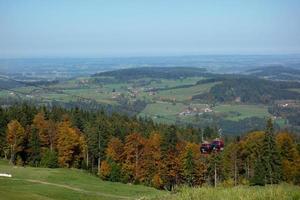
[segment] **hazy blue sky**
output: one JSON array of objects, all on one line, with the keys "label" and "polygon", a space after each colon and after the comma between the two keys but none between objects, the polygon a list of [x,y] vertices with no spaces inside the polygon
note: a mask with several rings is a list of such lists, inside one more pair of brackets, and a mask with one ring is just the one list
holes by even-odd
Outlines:
[{"label": "hazy blue sky", "polygon": [[256,54],[289,53],[300,53],[300,0],[180,0],[97,0],[71,0],[67,1],[61,0],[0,0],[0,57],[84,57],[166,55],[211,54]]}]

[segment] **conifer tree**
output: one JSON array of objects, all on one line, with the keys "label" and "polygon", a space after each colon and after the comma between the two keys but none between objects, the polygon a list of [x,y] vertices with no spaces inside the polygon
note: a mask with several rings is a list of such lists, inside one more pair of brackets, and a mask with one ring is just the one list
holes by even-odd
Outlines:
[{"label": "conifer tree", "polygon": [[184,175],[187,182],[189,186],[192,186],[195,178],[195,171],[194,171],[196,167],[193,159],[193,153],[191,149],[188,149],[184,162]]},{"label": "conifer tree", "polygon": [[176,184],[178,173],[178,165],[177,161],[178,157],[176,149],[176,145],[178,141],[177,134],[176,135],[177,130],[175,126],[171,125],[165,132],[162,139],[161,149],[162,151],[162,163],[163,167],[162,178],[165,186],[167,190],[172,190],[174,185]]},{"label": "conifer tree", "polygon": [[32,127],[31,130],[29,137],[29,141],[28,145],[29,149],[29,156],[30,164],[33,166],[37,167],[39,164],[41,160],[40,147],[40,141],[38,131],[36,128]]},{"label": "conifer tree", "polygon": [[274,130],[273,126],[272,119],[268,119],[267,123],[264,140],[263,139],[262,154],[262,161],[266,174],[266,183],[273,184],[279,183],[281,179],[281,160],[279,151],[277,148],[274,134]]},{"label": "conifer tree", "polygon": [[265,184],[266,172],[264,167],[263,162],[261,158],[258,158],[255,163],[254,168],[254,175],[251,179],[250,181],[251,185],[256,186],[254,185],[264,186]]}]

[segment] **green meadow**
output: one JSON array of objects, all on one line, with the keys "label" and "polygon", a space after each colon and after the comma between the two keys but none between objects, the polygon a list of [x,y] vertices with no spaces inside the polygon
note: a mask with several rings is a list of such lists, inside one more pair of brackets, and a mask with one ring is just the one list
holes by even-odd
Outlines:
[{"label": "green meadow", "polygon": [[74,169],[53,169],[43,168],[23,167],[13,166],[9,165],[7,161],[0,160],[0,173],[7,173],[12,174],[12,178],[8,178],[0,177],[0,199],[3,200],[79,200],[111,200],[126,199],[153,198],[163,195],[167,192],[160,191],[153,188],[140,185],[135,185],[109,182],[100,180],[101,179],[82,170]]}]

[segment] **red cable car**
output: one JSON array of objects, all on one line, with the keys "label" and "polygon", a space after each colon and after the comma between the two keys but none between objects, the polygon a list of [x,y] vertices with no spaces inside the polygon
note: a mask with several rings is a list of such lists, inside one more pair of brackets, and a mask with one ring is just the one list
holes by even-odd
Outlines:
[{"label": "red cable car", "polygon": [[210,148],[211,144],[209,142],[205,141],[201,144],[200,151],[201,149],[201,153],[205,153],[203,154],[208,153],[211,151]]},{"label": "red cable car", "polygon": [[210,143],[206,141],[204,141],[201,145],[200,149],[201,153],[205,154],[209,153],[213,151],[218,151],[216,152],[223,151],[224,147],[224,143],[222,139],[217,138],[215,139]]},{"label": "red cable car", "polygon": [[222,151],[224,148],[224,143],[221,139],[217,138],[214,140],[213,141],[210,146],[212,152],[213,151]]}]

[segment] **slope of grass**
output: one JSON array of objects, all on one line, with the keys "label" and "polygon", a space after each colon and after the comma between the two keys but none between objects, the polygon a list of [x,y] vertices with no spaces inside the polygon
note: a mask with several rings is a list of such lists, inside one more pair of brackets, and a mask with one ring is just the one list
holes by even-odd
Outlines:
[{"label": "slope of grass", "polygon": [[191,100],[193,95],[204,93],[209,91],[211,87],[219,83],[217,82],[215,83],[211,83],[195,85],[190,87],[185,88],[181,88],[166,90],[159,91],[157,96],[161,97],[162,98],[176,99],[176,101],[184,101]]},{"label": "slope of grass", "polygon": [[209,187],[195,188],[182,188],[178,193],[174,194],[170,194],[153,199],[158,200],[162,200],[166,199],[171,200],[220,200],[218,199],[227,200],[286,200],[300,200],[300,187],[286,184],[282,184],[280,185],[270,185],[263,187],[257,186],[253,187],[251,186],[239,186],[231,188],[218,187],[218,188]]},{"label": "slope of grass", "polygon": [[143,197],[153,197],[164,194],[164,191],[159,191],[153,188],[147,187],[140,185],[134,185],[102,181],[98,178],[84,171],[75,169],[51,169],[43,168],[21,167],[10,166],[6,161],[0,161],[0,173],[8,173],[12,174],[13,178],[0,178],[0,199],[19,200],[19,199],[30,200],[47,200],[51,199],[75,200],[86,199],[105,200],[128,199],[137,199]]},{"label": "slope of grass", "polygon": [[267,106],[261,105],[233,105],[226,104],[222,105],[215,106],[213,110],[218,113],[222,113],[227,114],[227,115],[226,119],[231,120],[237,121],[245,118],[252,117],[262,117],[260,118],[271,116],[269,115]]}]

